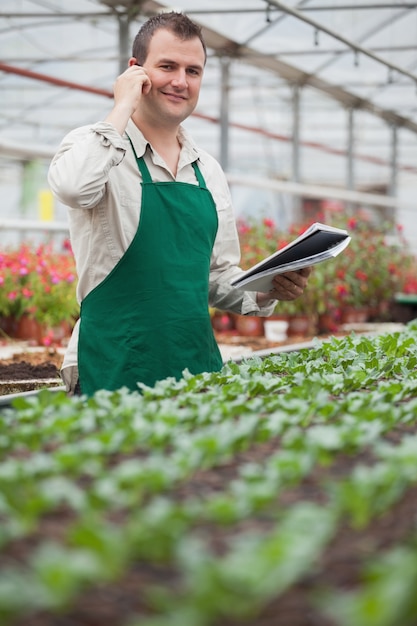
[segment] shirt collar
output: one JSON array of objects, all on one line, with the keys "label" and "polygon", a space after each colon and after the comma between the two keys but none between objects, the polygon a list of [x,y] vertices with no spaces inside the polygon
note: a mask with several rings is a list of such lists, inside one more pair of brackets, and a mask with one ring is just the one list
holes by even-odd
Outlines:
[{"label": "shirt collar", "polygon": [[[178,136],[181,146],[181,160],[183,163],[187,162],[191,163],[202,157],[202,153],[186,130],[180,125]],[[126,133],[130,138],[134,148],[137,157],[139,158],[143,156],[148,146],[152,147],[145,138],[140,130],[131,119],[128,122],[126,129]]]}]

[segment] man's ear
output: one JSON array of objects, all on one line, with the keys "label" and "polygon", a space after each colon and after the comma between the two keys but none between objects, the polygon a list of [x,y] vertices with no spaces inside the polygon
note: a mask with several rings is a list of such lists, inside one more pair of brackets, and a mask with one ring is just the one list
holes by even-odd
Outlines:
[{"label": "man's ear", "polygon": [[128,67],[130,67],[134,65],[139,65],[136,58],[135,57],[131,57],[128,62]]}]

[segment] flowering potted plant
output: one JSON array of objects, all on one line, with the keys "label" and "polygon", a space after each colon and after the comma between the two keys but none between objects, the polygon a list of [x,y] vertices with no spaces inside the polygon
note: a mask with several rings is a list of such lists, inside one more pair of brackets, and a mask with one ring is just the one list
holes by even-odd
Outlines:
[{"label": "flowering potted plant", "polygon": [[75,285],[75,264],[69,244],[65,242],[63,251],[57,253],[51,244],[43,244],[34,248],[28,244],[23,244],[17,249],[8,251],[0,255],[0,284],[1,288],[0,309],[0,317],[13,321],[9,329],[18,333],[19,324],[28,319],[38,323],[39,332],[47,338],[50,330],[59,326],[64,323],[72,325],[77,317],[79,308],[76,300]]},{"label": "flowering potted plant", "polygon": [[[320,318],[331,317],[327,322],[328,330],[335,331],[342,320],[346,320],[346,314],[355,311],[355,321],[377,320],[384,319],[397,292],[402,291],[406,280],[416,267],[416,259],[410,252],[406,242],[402,235],[402,229],[386,223],[376,225],[372,224],[367,214],[361,211],[351,218],[346,218],[341,209],[337,208],[331,212],[327,211],[325,220],[317,216],[317,221],[322,221],[347,230],[352,237],[351,243],[341,255],[327,262],[314,266],[307,288],[303,295],[295,301],[277,303],[276,314],[297,317],[304,313],[310,320],[310,333],[316,320],[320,326]],[[238,226],[242,255],[242,267],[246,269],[284,246],[304,231],[309,224],[293,225],[286,234],[279,231],[272,220],[263,219],[258,221],[239,221]]]},{"label": "flowering potted plant", "polygon": [[[355,310],[357,314],[356,321],[366,321],[366,319],[380,319],[387,315],[389,305],[396,293],[403,283],[406,269],[414,260],[402,235],[401,227],[393,228],[391,224],[382,224],[377,227],[372,225],[367,217],[359,212],[356,216],[348,220],[347,227],[352,236],[352,240],[350,245],[341,256],[334,260],[334,271],[333,292],[327,291],[327,297],[340,308],[342,319]],[[386,233],[396,232],[395,236],[390,239]]]},{"label": "flowering potted plant", "polygon": [[[241,219],[237,222],[241,251],[242,260],[241,265],[243,269],[248,269],[268,256],[281,249],[296,238],[305,230],[306,226],[293,224],[287,232],[280,231],[273,220],[268,218],[264,218],[260,220],[247,220]],[[306,334],[313,331],[315,325],[316,311],[315,292],[306,290],[303,296],[293,301],[280,301],[276,307],[274,317],[285,318],[289,320],[289,334]]]},{"label": "flowering potted plant", "polygon": [[286,245],[287,241],[284,241],[273,220],[266,218],[260,220],[239,218],[237,221],[237,227],[241,251],[241,267],[246,270],[273,253],[278,249]]}]

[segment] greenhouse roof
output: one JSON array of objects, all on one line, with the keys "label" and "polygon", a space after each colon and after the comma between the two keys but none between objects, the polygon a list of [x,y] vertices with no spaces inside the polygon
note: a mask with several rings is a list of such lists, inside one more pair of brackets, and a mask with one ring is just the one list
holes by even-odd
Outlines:
[{"label": "greenhouse roof", "polygon": [[[110,108],[114,79],[126,66],[134,35],[147,17],[162,10],[181,10],[202,25],[208,48],[208,61],[199,105],[189,124],[198,141],[221,157],[221,130],[226,124],[234,132],[228,168],[243,171],[247,166],[273,171],[277,178],[290,178],[295,165],[287,146],[295,139],[294,110],[299,113],[301,143],[308,150],[320,150],[328,155],[346,155],[350,143],[349,115],[355,115],[355,153],[372,167],[382,167],[384,182],[393,164],[415,175],[417,140],[417,2],[357,0],[183,0],[174,6],[150,0],[2,0],[0,11],[0,80],[2,95],[0,103],[0,153],[9,157],[50,156],[68,130],[103,118]],[[311,159],[304,167],[304,175],[315,181],[314,163]],[[400,148],[393,158],[392,142],[399,142]],[[257,142],[248,141],[248,133],[257,134]],[[282,145],[280,149],[270,147],[271,140]]]}]

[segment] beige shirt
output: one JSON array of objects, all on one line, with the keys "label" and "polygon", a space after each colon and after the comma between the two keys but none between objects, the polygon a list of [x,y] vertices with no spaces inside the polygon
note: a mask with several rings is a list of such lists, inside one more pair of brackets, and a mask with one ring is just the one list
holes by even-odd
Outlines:
[{"label": "beige shirt", "polygon": [[[162,159],[150,146],[134,123],[130,119],[123,138],[111,124],[102,122],[76,129],[65,137],[50,166],[48,180],[52,191],[61,202],[68,206],[70,236],[78,274],[77,297],[79,302],[107,276],[124,254],[136,233],[139,224],[141,201],[141,176],[127,134],[131,139],[138,157],[143,156],[154,182],[181,182],[198,185],[191,163],[197,160],[202,174],[215,202],[218,218],[218,229],[211,259],[209,287],[209,306],[246,315],[270,315],[277,301],[271,300],[268,306],[261,308],[257,305],[254,293],[232,289],[230,281],[242,272],[238,265],[240,261],[240,251],[234,211],[226,178],[218,162],[207,153],[196,146],[184,129],[180,129],[179,138],[181,150],[176,178]],[[78,326],[77,322],[65,355],[61,374],[68,390],[72,391],[78,378],[77,360]]]}]

